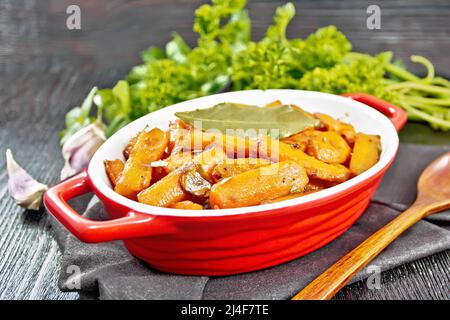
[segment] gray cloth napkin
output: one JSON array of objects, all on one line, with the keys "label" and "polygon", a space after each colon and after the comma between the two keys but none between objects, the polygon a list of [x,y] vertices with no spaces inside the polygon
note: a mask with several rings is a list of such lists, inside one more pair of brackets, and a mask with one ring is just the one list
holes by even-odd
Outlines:
[{"label": "gray cloth napkin", "polygon": [[[260,271],[225,277],[206,277],[173,275],[160,272],[149,267],[131,255],[120,241],[96,244],[86,244],[79,241],[71,235],[56,221],[52,220],[57,240],[63,250],[62,267],[60,275],[59,286],[62,291],[77,290],[82,294],[86,294],[103,299],[288,299],[336,261],[392,219],[413,202],[415,197],[417,180],[421,172],[432,160],[450,149],[450,147],[435,147],[403,144],[400,148],[399,153],[393,165],[384,178],[368,209],[352,227],[337,239],[319,250],[287,263]],[[373,273],[369,266],[376,266],[382,271],[450,248],[450,210],[430,217],[418,223],[403,234],[364,269],[353,278],[351,282],[366,278]],[[84,215],[95,220],[100,220],[108,218],[98,200],[95,196],[88,205]],[[78,210],[87,204],[86,198],[77,204]]]}]

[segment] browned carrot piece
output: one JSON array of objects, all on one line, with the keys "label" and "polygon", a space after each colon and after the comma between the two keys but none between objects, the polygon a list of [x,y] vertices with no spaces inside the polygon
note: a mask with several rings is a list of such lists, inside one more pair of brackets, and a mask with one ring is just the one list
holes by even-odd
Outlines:
[{"label": "browned carrot piece", "polygon": [[345,163],[349,157],[351,152],[351,149],[344,138],[339,133],[332,131],[325,132],[316,130],[306,130],[302,132],[283,139],[281,141],[290,145],[294,148],[303,151],[319,160],[329,163]]},{"label": "browned carrot piece", "polygon": [[[289,105],[295,109],[301,112],[306,116],[310,118],[314,118],[314,115],[310,113],[296,105],[291,104],[287,104]],[[276,100],[272,102],[265,105],[263,106],[266,108],[270,108],[279,107],[284,105],[280,100]]]},{"label": "browned carrot piece", "polygon": [[124,164],[121,160],[117,159],[113,160],[105,160],[104,163],[106,172],[113,188],[116,184],[116,182],[120,176],[120,175],[124,168]]},{"label": "browned carrot piece", "polygon": [[227,156],[232,158],[257,157],[257,149],[258,145],[257,141],[249,138],[245,138],[235,135],[221,135],[223,136],[218,136],[214,142],[214,144],[220,146],[227,155]]},{"label": "browned carrot piece", "polygon": [[184,201],[178,202],[170,206],[170,208],[186,210],[203,210],[203,206],[194,202],[188,200]]},{"label": "browned carrot piece", "polygon": [[319,119],[323,128],[329,131],[333,131],[337,132],[344,137],[349,144],[353,144],[356,137],[356,133],[352,125],[335,119],[328,115],[319,113],[313,115],[318,119]]},{"label": "browned carrot piece", "polygon": [[197,164],[201,165],[202,172],[207,176],[209,180],[212,180],[211,175],[213,168],[219,163],[227,160],[227,156],[223,150],[219,147],[212,147],[195,156],[194,161]]},{"label": "browned carrot piece", "polygon": [[266,108],[270,108],[282,106],[283,104],[280,100],[276,100],[274,101],[269,103],[263,106]]},{"label": "browned carrot piece", "polygon": [[305,188],[306,193],[307,192],[312,191],[319,191],[333,186],[339,183],[327,181],[314,179],[310,179],[309,182]]},{"label": "browned carrot piece", "polygon": [[146,188],[150,185],[152,178],[152,170],[151,163],[161,159],[168,144],[169,140],[169,133],[156,128],[149,131],[144,130],[140,133],[127,161],[126,161],[124,169],[116,183],[115,190],[117,193],[130,198],[135,198],[138,193]]},{"label": "browned carrot piece", "polygon": [[226,159],[226,155],[221,148],[217,147],[213,147],[203,151],[195,156],[189,151],[174,153],[164,160],[167,164],[163,169],[168,173],[169,173],[183,166],[188,163],[193,161],[201,165],[205,173],[210,174],[214,166],[218,163]]},{"label": "browned carrot piece", "polygon": [[180,183],[180,179],[181,175],[187,171],[192,169],[195,164],[191,163],[172,172],[157,182],[146,189],[140,192],[137,196],[139,202],[155,206],[168,207],[178,202],[184,201],[189,199],[189,195],[185,192]]},{"label": "browned carrot piece", "polygon": [[320,180],[310,179],[308,183],[305,187],[305,191],[303,192],[293,193],[289,195],[269,200],[263,203],[272,203],[293,199],[310,194],[317,192],[324,189],[332,186],[334,184],[329,182]]},{"label": "browned carrot piece", "polygon": [[168,154],[177,153],[183,151],[182,143],[183,139],[194,129],[191,126],[179,119],[178,119],[173,122],[170,122],[169,125],[170,139],[168,149]]},{"label": "browned carrot piece", "polygon": [[357,133],[352,155],[349,166],[351,171],[354,175],[358,175],[367,170],[377,163],[379,159],[379,155],[381,148],[380,137],[377,135],[369,135],[361,133]]},{"label": "browned carrot piece", "polygon": [[215,139],[215,135],[210,133],[194,129],[193,130],[185,131],[184,130],[183,135],[176,144],[173,152],[177,152],[196,151],[196,152],[201,151],[207,147],[212,145]]},{"label": "browned carrot piece", "polygon": [[237,159],[226,159],[225,161],[218,164],[214,167],[211,173],[212,178],[214,182],[218,182],[224,178],[230,177],[247,171],[271,164],[270,160],[255,158],[239,158]]},{"label": "browned carrot piece", "polygon": [[274,203],[283,201],[288,200],[294,199],[305,195],[309,193],[307,192],[303,192],[301,193],[295,193],[280,197],[274,199],[270,199],[266,201],[263,202],[263,204]]},{"label": "browned carrot piece", "polygon": [[128,159],[131,152],[138,138],[139,134],[138,134],[130,140],[123,151],[123,155],[124,155],[126,161]]},{"label": "browned carrot piece", "polygon": [[306,195],[318,192],[319,190],[306,190],[306,191],[298,193],[295,193],[285,196],[269,200],[264,202],[263,204],[266,204],[279,202],[287,200],[295,199]]},{"label": "browned carrot piece", "polygon": [[242,207],[256,205],[268,200],[288,195],[293,191],[295,192],[303,190],[308,182],[308,178],[304,169],[296,163],[291,161],[286,161],[251,170],[223,180],[213,186],[210,193],[210,204],[213,209]]},{"label": "browned carrot piece", "polygon": [[317,159],[323,161],[327,163],[345,163],[349,157],[351,152],[351,149],[344,138],[336,132],[310,131],[304,135],[311,137],[310,138],[308,145],[306,149],[306,153],[313,156]]},{"label": "browned carrot piece", "polygon": [[257,150],[257,141],[248,138],[244,138],[234,135],[225,135],[218,133],[203,132],[195,129],[184,134],[183,138],[174,146],[173,152],[190,151],[200,151],[215,146],[220,146],[229,157],[243,157],[256,156]]},{"label": "browned carrot piece", "polygon": [[350,170],[344,166],[339,164],[328,164],[306,154],[302,151],[294,148],[288,144],[274,140],[266,136],[261,138],[258,152],[260,157],[268,159],[275,162],[290,160],[295,162],[304,167],[309,177],[312,178],[336,182],[342,182],[346,180],[350,177]]},{"label": "browned carrot piece", "polygon": [[306,134],[305,133],[310,131],[308,130],[307,130],[300,133],[295,134],[291,136],[281,139],[280,141],[287,144],[291,145],[294,149],[298,149],[305,152],[308,146],[310,139],[310,137]]},{"label": "browned carrot piece", "polygon": [[189,151],[184,152],[173,153],[167,158],[163,160],[167,162],[167,166],[163,167],[166,172],[169,173],[179,168],[192,161],[194,157],[194,155]]},{"label": "browned carrot piece", "polygon": [[176,119],[175,122],[176,126],[179,128],[180,128],[184,129],[189,130],[193,129],[193,127],[187,123],[180,119]]}]

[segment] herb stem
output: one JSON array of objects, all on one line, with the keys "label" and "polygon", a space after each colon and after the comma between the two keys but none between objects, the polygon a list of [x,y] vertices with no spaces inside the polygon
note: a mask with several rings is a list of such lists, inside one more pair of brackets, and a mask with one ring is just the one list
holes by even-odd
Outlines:
[{"label": "herb stem", "polygon": [[415,90],[423,91],[431,94],[442,95],[450,97],[450,89],[431,85],[424,84],[413,82],[404,82],[402,83],[393,84],[387,87],[388,91],[389,90],[414,89]]},{"label": "herb stem", "polygon": [[402,105],[405,110],[409,113],[428,122],[433,125],[438,126],[443,130],[450,130],[450,121],[445,120],[416,109],[410,105],[405,101],[402,101]]},{"label": "herb stem", "polygon": [[416,81],[420,81],[420,78],[416,76],[410,72],[406,70],[394,65],[395,64],[388,64],[385,66],[385,70],[392,75],[402,80],[407,81],[412,81],[412,82]]},{"label": "herb stem", "polygon": [[427,76],[422,80],[426,80],[428,82],[432,81],[432,80],[435,76],[434,66],[433,65],[429,60],[422,56],[417,55],[413,55],[412,57],[411,55],[411,61],[422,64],[427,70]]},{"label": "herb stem", "polygon": [[450,88],[450,81],[444,78],[440,77],[437,77],[432,80],[432,83],[438,85]]},{"label": "herb stem", "polygon": [[404,98],[411,102],[413,102],[419,104],[429,105],[434,106],[438,106],[450,108],[450,98],[429,98],[418,96],[413,96],[405,95]]}]

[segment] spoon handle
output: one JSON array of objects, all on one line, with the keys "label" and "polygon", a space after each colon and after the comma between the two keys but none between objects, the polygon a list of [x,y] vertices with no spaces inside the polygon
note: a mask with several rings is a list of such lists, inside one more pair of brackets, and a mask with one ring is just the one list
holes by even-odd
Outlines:
[{"label": "spoon handle", "polygon": [[379,230],[333,265],[292,298],[292,300],[329,300],[359,271],[365,266],[402,233],[425,216],[430,210],[430,206],[419,205],[417,202]]}]

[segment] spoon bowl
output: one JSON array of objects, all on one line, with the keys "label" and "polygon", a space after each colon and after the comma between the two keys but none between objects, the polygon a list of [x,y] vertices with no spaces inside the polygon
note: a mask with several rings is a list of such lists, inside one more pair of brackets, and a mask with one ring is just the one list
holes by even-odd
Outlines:
[{"label": "spoon bowl", "polygon": [[441,200],[447,204],[450,200],[450,152],[447,152],[435,160],[424,170],[419,179],[418,184],[418,189],[417,202],[435,202]]},{"label": "spoon bowl", "polygon": [[417,197],[413,205],[390,222],[338,261],[307,286],[300,292],[291,299],[296,300],[327,300],[332,298],[350,279],[373,259],[402,233],[423,218],[431,214],[450,208],[450,152],[447,152],[432,162],[423,172],[419,178],[417,188],[418,188]]}]

